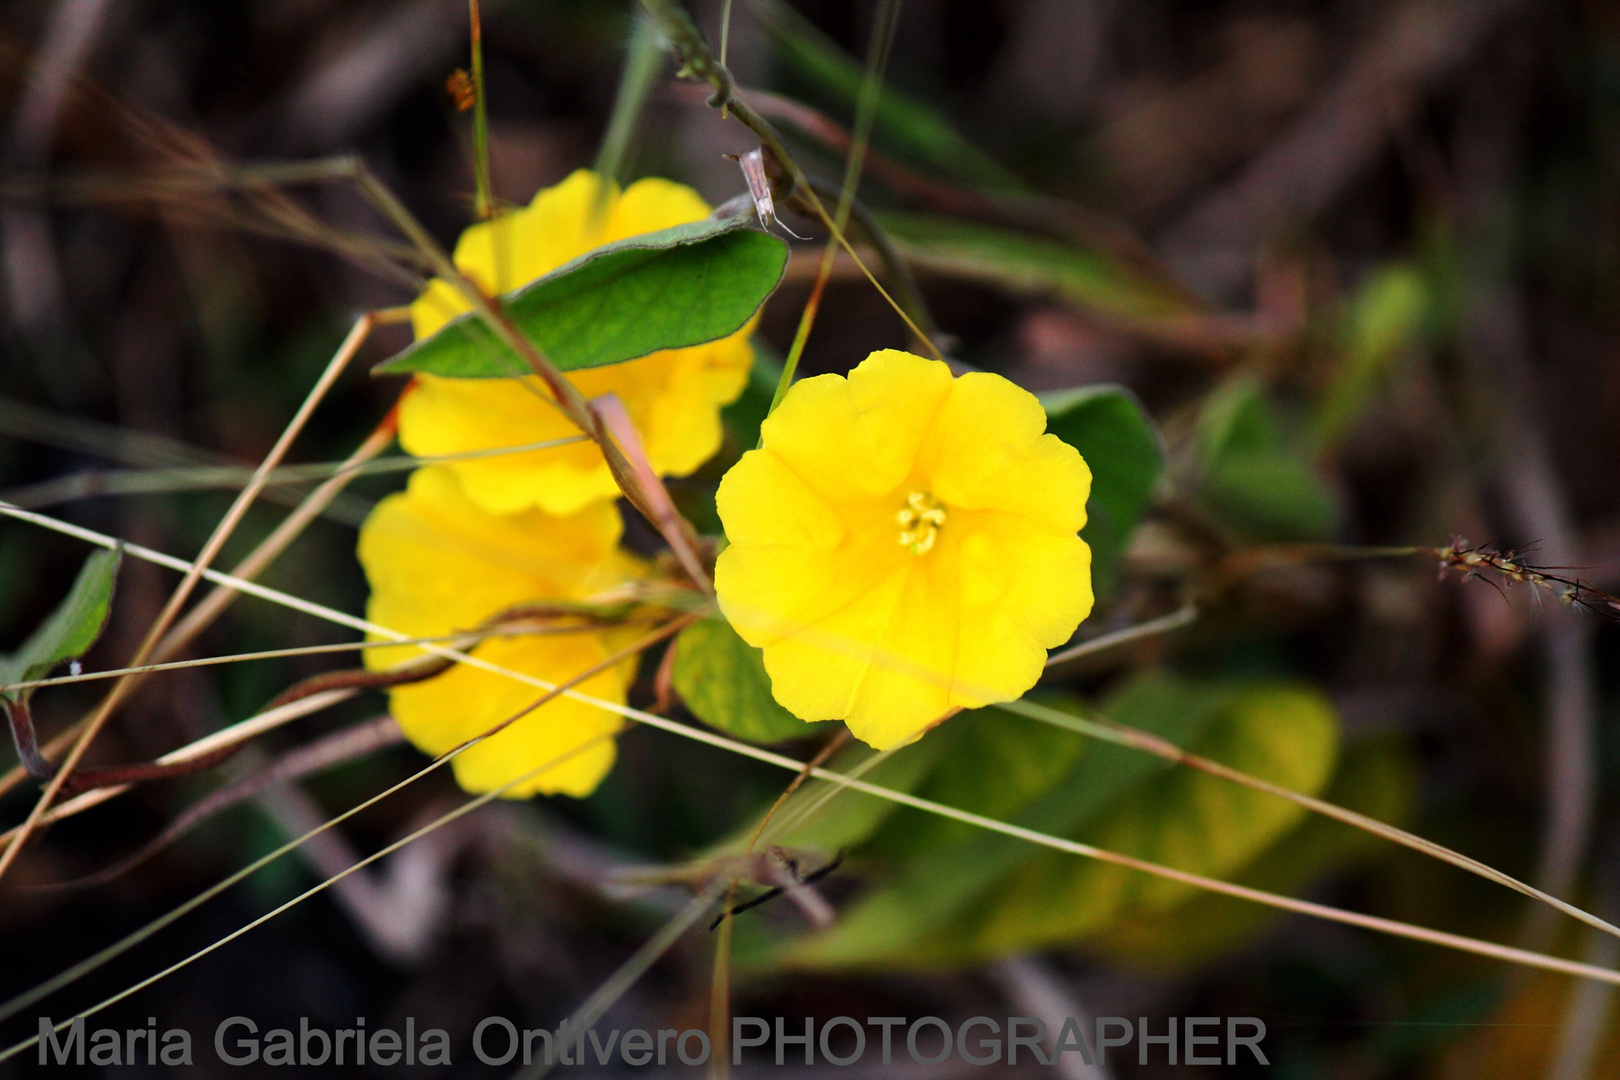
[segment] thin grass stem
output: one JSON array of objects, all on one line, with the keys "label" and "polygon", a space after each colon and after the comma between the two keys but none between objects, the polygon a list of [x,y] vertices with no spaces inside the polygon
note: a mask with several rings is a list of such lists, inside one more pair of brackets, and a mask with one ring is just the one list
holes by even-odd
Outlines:
[{"label": "thin grass stem", "polygon": [[[263,486],[269,473],[278,466],[323,398],[370,335],[373,324],[369,314],[359,318],[247,485],[215,528],[208,541],[146,633],[129,666],[138,666],[147,660],[159,644],[214,557],[218,554]],[[0,878],[4,877],[40,819],[57,797],[102,727],[133,688],[129,680],[120,680],[89,718],[67,756],[49,782],[21,829],[0,854]]]},{"label": "thin grass stem", "polygon": [[[894,37],[901,0],[883,0],[876,15],[857,107],[854,130],[834,218],[836,229],[840,234],[847,228],[881,98],[882,83]],[[830,237],[824,246],[816,278],[804,307],[769,409],[772,413],[780,404],[792,382],[819,310],[820,303],[831,274],[838,246],[836,240]],[[720,64],[725,63],[723,47]]]},{"label": "thin grass stem", "polygon": [[995,706],[1000,709],[1070,731],[1154,755],[1162,759],[1280,798],[1306,809],[1432,857],[1530,897],[1613,937],[1620,938],[1620,928],[1590,913],[1485,864],[1432,841],[1335,804],[1303,794],[1186,751],[1160,736],[1103,718],[1088,719],[1023,700]]},{"label": "thin grass stem", "polygon": [[[1040,846],[1125,867],[1154,876],[1275,908],[1531,967],[1620,985],[1620,971],[1612,970],[1284,896],[1160,865],[965,811],[818,767],[811,776],[860,792]],[[804,762],[709,731],[698,729],[645,711],[580,692],[442,646],[418,644],[419,649],[458,660],[467,665],[613,712],[627,719],[697,742],[796,773],[804,769]],[[245,592],[330,621],[401,642],[407,634],[280,591],[208,570],[202,576],[230,582]],[[0,513],[107,547],[116,546],[123,542],[96,531],[0,504]],[[128,555],[183,570],[189,563],[137,544],[122,544]],[[9,1015],[0,1008],[0,1021]]]},{"label": "thin grass stem", "polygon": [[[360,690],[347,688],[326,691],[268,710],[222,729],[156,759],[159,765],[177,764],[198,758],[229,745],[255,738],[273,729],[355,697]],[[51,824],[71,817],[100,805],[129,790],[132,785],[125,784],[93,789],[52,806],[42,817],[41,824]],[[0,842],[8,842],[22,831],[19,826],[0,834]]]},{"label": "thin grass stem", "polygon": [[1196,604],[1188,603],[1176,611],[1140,624],[1104,634],[1050,655],[1044,666],[1049,669],[1069,661],[1107,651],[1116,647],[1174,631],[1189,625],[1198,619],[1198,610]]},{"label": "thin grass stem", "polygon": [[[493,790],[476,797],[400,839],[363,858],[348,869],[321,882],[216,941],[58,1024],[54,1030],[60,1032],[77,1020],[93,1016],[194,963],[321,892],[409,844],[457,820],[525,782],[561,764],[613,735],[609,733],[596,737]],[[143,940],[172,921],[264,865],[334,827],[338,823],[443,764],[448,756],[337,818],[294,839],[159,920],[137,932]],[[74,969],[72,979],[62,976],[0,1008],[0,1021],[12,1016],[99,965],[87,961]],[[0,1064],[38,1044],[37,1035],[0,1052]],[[90,958],[103,963],[118,953],[114,953]]]},{"label": "thin grass stem", "polygon": [[487,220],[495,214],[495,203],[491,182],[482,36],[482,26],[479,0],[468,0],[470,27],[471,75],[473,85],[475,201],[476,214],[479,220]]},{"label": "thin grass stem", "polygon": [[[583,1033],[598,1021],[713,905],[724,886],[716,881],[698,893],[601,984],[559,1027],[554,1037],[557,1044]],[[514,1074],[513,1080],[542,1080],[551,1070],[559,1054],[548,1061],[536,1062]]]}]

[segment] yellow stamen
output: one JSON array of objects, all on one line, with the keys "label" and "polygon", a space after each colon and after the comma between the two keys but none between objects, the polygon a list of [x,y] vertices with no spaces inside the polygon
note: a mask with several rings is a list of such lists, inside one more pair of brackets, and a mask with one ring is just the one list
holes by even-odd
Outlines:
[{"label": "yellow stamen", "polygon": [[938,530],[944,526],[946,519],[945,510],[933,496],[925,492],[915,491],[907,495],[907,505],[898,512],[897,520],[901,528],[899,543],[910,550],[913,555],[923,555],[932,549],[936,543]]}]

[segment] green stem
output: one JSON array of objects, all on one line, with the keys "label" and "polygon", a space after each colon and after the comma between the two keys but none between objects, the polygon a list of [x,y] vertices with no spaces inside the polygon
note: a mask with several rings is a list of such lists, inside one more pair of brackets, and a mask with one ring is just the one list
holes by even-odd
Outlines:
[{"label": "green stem", "polygon": [[780,167],[785,180],[773,194],[781,203],[797,192],[883,298],[892,306],[909,328],[937,359],[945,359],[938,348],[869,270],[812,188],[807,176],[789,153],[776,129],[745,100],[736,94],[734,80],[728,69],[717,60],[687,11],[677,0],[642,0],[643,6],[661,26],[682,65],[679,74],[708,82],[713,89],[708,104],[714,108],[729,107],[731,114],[760,139],[762,148]]},{"label": "green stem", "polygon": [[595,172],[623,184],[629,159],[628,149],[652,89],[661,73],[662,53],[654,24],[644,17],[636,20],[630,40],[627,55],[612,114],[595,163]]},{"label": "green stem", "polygon": [[474,154],[476,215],[482,221],[494,216],[495,209],[490,174],[487,115],[482,45],[481,18],[479,0],[469,0],[471,59],[471,74],[474,90]]},{"label": "green stem", "polygon": [[815,283],[803,311],[770,407],[772,413],[779,406],[792,382],[801,356],[818,313],[821,299],[829,279],[837,249],[837,238],[847,230],[880,98],[882,81],[898,18],[901,0],[886,0],[879,12],[867,59],[850,149],[846,162],[842,186],[838,190],[833,232],[824,248]]},{"label": "green stem", "polygon": [[[846,226],[852,226],[855,237],[861,239],[875,251],[883,265],[886,280],[900,306],[923,332],[927,342],[937,346],[946,335],[937,325],[910,268],[876,217],[867,206],[858,199],[851,199]],[[835,189],[829,181],[810,177],[809,186],[824,198],[831,198]],[[790,202],[796,206],[799,201],[796,195]]]}]

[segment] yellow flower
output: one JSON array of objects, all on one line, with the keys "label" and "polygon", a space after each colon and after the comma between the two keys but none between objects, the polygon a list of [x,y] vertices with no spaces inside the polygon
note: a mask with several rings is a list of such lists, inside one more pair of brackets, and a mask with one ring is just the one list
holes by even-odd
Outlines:
[{"label": "yellow flower", "polygon": [[[614,504],[601,501],[574,515],[556,518],[535,509],[508,517],[488,514],[471,503],[446,467],[426,467],[413,473],[406,491],[386,498],[369,516],[360,533],[359,555],[372,588],[367,617],[376,623],[415,637],[444,635],[476,627],[491,616],[527,602],[584,600],[635,575],[639,564],[617,549],[622,524]],[[394,688],[390,693],[392,713],[411,742],[426,753],[438,756],[533,704],[541,689],[464,663],[430,680]],[[620,728],[620,717],[600,708],[560,696],[454,759],[457,781],[470,792],[487,792]],[[471,651],[474,657],[558,684],[603,661],[613,650],[600,632],[588,631],[489,638]],[[603,738],[507,793],[509,798],[560,792],[580,796],[590,793],[611,767],[616,753],[611,738]],[[622,705],[634,665],[633,659],[594,676],[577,687],[581,692]],[[367,650],[367,668],[382,669],[423,653],[412,646]]]},{"label": "yellow flower", "polygon": [[[455,264],[491,294],[508,292],[603,244],[703,218],[710,210],[693,190],[666,180],[644,178],[620,193],[617,185],[581,169],[557,186],[539,192],[528,207],[465,230],[454,252]],[[620,364],[574,372],[567,377],[588,398],[614,392],[623,402],[640,435],[651,467],[661,475],[687,476],[718,451],[723,436],[718,410],[742,393],[753,358],[750,324],[729,337],[692,348],[668,350]],[[400,441],[408,451],[430,457],[533,443],[579,434],[553,405],[538,379],[455,379],[420,375],[400,406]],[[507,514],[534,506],[553,514],[570,514],[594,500],[615,496],[617,488],[598,449],[588,442],[557,448],[468,460],[451,465],[470,499],[488,511]],[[414,334],[425,338],[468,307],[449,283],[435,279],[411,307]]]},{"label": "yellow flower", "polygon": [[1089,547],[1075,534],[1084,524],[1091,472],[1076,450],[1044,431],[1046,415],[1035,397],[998,375],[974,372],[954,379],[945,364],[893,350],[875,352],[845,377],[825,375],[798,381],[762,428],[762,447],[745,454],[719,485],[718,507],[730,544],[717,561],[716,583],[721,609],[745,641],[761,648],[777,701],[803,720],[845,719],[854,735],[880,750],[911,742],[951,707],[971,708],[1018,698],[1036,683],[1049,649],[1066,641],[1093,606]]}]

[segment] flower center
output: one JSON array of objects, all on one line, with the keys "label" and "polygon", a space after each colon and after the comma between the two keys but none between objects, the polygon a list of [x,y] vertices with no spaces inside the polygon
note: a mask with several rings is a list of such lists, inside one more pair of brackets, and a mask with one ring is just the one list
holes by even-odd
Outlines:
[{"label": "flower center", "polygon": [[898,512],[897,519],[901,528],[898,542],[916,556],[924,555],[935,545],[939,529],[944,526],[946,519],[945,509],[929,492],[913,491],[907,497],[905,506]]}]

